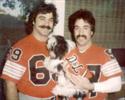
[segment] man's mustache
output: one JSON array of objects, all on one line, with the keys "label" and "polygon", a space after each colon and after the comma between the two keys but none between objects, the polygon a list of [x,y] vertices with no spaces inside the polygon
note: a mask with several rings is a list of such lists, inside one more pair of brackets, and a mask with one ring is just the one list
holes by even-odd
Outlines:
[{"label": "man's mustache", "polygon": [[77,40],[79,37],[83,37],[83,38],[87,39],[87,36],[85,35],[78,35],[76,36]]},{"label": "man's mustache", "polygon": [[50,29],[52,28],[49,26],[43,26],[45,25],[39,27],[44,28],[45,28],[49,30]]}]

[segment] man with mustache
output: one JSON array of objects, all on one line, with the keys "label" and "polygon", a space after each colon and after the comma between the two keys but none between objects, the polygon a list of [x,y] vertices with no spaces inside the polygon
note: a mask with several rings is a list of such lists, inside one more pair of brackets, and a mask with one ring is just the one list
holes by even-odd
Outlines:
[{"label": "man with mustache", "polygon": [[27,25],[26,31],[30,34],[24,38],[16,43],[17,44],[14,44],[10,50],[9,54],[4,67],[1,78],[5,79],[6,87],[6,99],[9,100],[50,100],[55,98],[51,92],[53,87],[56,85],[52,76],[49,72],[43,65],[44,60],[47,55],[48,57],[48,51],[46,47],[46,42],[48,38],[48,35],[52,33],[54,27],[57,23],[57,15],[55,6],[52,4],[41,3],[30,13],[28,21],[26,25]]},{"label": "man with mustache", "polygon": [[[68,54],[67,53],[66,59],[68,62],[69,63],[67,67],[68,67],[66,71],[67,73],[67,75],[74,84],[80,89],[84,91],[85,90],[89,91],[88,92],[85,97],[84,100],[105,100],[107,96],[107,93],[110,93],[120,91],[121,87],[121,74],[122,72],[118,63],[112,54],[110,50],[104,48],[92,43],[92,37],[94,36],[95,30],[95,19],[90,11],[84,9],[80,9],[71,15],[68,20],[69,21],[68,23],[69,31],[70,29],[72,39],[75,41],[77,47],[74,49]],[[83,73],[86,67],[87,67],[90,72],[91,72],[93,76],[89,80],[86,76],[86,73]],[[71,98],[71,100],[76,100],[72,98]]]}]

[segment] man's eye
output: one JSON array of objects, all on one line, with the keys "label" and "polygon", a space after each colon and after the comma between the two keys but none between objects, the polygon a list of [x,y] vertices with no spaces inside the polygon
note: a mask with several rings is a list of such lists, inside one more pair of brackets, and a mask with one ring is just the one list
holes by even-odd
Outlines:
[{"label": "man's eye", "polygon": [[88,30],[88,27],[84,27],[85,30]]},{"label": "man's eye", "polygon": [[38,18],[41,20],[45,20],[45,18]]},{"label": "man's eye", "polygon": [[49,22],[53,22],[54,21],[53,17],[52,19],[49,19]]},{"label": "man's eye", "polygon": [[86,26],[82,28],[86,30],[90,29],[90,27]]},{"label": "man's eye", "polygon": [[80,28],[78,27],[73,28],[76,30],[77,30]]}]

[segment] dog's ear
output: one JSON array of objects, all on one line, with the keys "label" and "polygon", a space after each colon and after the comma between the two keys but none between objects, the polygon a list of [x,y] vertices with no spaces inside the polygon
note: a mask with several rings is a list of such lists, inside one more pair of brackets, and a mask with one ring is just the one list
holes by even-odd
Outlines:
[{"label": "dog's ear", "polygon": [[56,39],[54,35],[50,35],[48,38],[47,43],[47,48],[50,49],[54,48],[55,47],[57,43]]},{"label": "dog's ear", "polygon": [[69,40],[66,40],[66,41],[68,45],[68,52],[69,52],[76,47],[76,45],[73,41]]}]

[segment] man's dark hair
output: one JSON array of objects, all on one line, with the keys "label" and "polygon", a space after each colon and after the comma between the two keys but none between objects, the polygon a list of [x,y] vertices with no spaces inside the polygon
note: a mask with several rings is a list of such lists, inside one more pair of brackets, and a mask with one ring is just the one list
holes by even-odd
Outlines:
[{"label": "man's dark hair", "polygon": [[91,29],[93,32],[94,34],[95,30],[95,19],[92,13],[89,11],[85,9],[81,9],[77,11],[76,12],[69,16],[68,22],[68,26],[70,33],[71,31],[71,36],[73,40],[74,41],[75,41],[74,32],[74,25],[77,19],[82,19],[87,22],[91,25]]},{"label": "man's dark hair", "polygon": [[57,19],[58,15],[57,14],[55,5],[50,3],[51,4],[45,4],[47,3],[43,2],[38,5],[31,11],[29,16],[27,17],[29,17],[27,22],[26,23],[26,33],[29,34],[33,31],[33,23],[35,20],[38,14],[42,13],[43,14],[52,13],[53,15],[54,20],[53,18],[54,22],[54,27],[57,23],[58,21],[58,17]]}]

